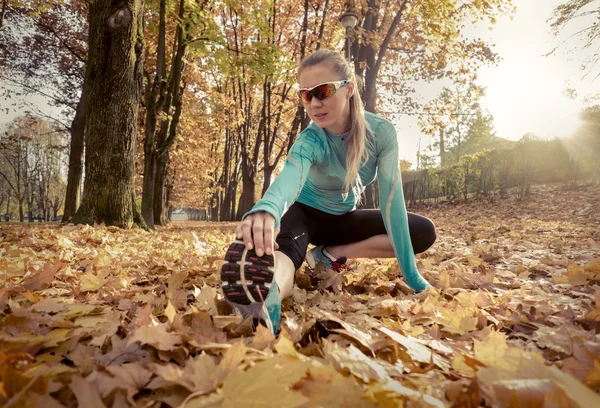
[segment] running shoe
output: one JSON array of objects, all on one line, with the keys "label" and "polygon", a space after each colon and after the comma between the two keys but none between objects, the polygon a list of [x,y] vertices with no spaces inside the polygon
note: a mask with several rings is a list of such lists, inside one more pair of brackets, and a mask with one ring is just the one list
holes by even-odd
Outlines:
[{"label": "running shoe", "polygon": [[281,300],[279,288],[274,279],[275,265],[275,259],[273,255],[264,255],[260,258],[254,250],[248,250],[243,242],[235,240],[228,248],[225,257],[226,262],[221,269],[222,290],[226,300],[241,313],[244,318],[252,317],[255,329],[259,323],[271,330],[274,335],[278,333],[281,316]]},{"label": "running shoe", "polygon": [[322,263],[326,268],[339,272],[346,267],[347,258],[345,257],[337,258],[337,259],[332,256],[325,251],[323,245],[312,248],[314,249],[308,251],[305,258],[307,263],[311,269],[315,269],[316,266]]}]

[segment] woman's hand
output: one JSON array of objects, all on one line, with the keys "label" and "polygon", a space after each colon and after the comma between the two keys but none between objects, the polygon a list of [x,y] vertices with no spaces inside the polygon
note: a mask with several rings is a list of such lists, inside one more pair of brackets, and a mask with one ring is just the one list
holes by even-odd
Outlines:
[{"label": "woman's hand", "polygon": [[259,257],[265,254],[271,255],[275,249],[280,248],[275,241],[280,229],[275,227],[275,218],[270,214],[264,211],[260,211],[248,215],[236,228],[236,237],[242,240],[249,250],[255,249],[256,253]]}]

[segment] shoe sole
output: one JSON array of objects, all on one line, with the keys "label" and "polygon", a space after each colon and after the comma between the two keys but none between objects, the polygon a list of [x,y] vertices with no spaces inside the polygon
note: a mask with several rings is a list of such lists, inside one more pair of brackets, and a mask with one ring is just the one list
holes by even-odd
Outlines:
[{"label": "shoe sole", "polygon": [[264,255],[260,258],[254,250],[248,250],[243,242],[235,241],[228,247],[225,257],[226,262],[221,269],[221,278],[223,295],[228,302],[241,311],[244,316],[253,315],[255,322],[260,316],[264,301],[267,297],[274,277],[275,267],[275,260],[273,255]]}]

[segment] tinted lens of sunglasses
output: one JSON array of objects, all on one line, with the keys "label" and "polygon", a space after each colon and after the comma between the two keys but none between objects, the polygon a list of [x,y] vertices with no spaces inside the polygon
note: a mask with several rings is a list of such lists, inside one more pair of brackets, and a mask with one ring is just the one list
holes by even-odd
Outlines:
[{"label": "tinted lens of sunglasses", "polygon": [[322,100],[328,98],[336,93],[336,89],[335,84],[332,83],[328,84],[324,84],[317,87],[311,90],[304,90],[300,91],[300,95],[303,101],[307,104],[311,102],[313,96],[317,98],[318,100]]}]

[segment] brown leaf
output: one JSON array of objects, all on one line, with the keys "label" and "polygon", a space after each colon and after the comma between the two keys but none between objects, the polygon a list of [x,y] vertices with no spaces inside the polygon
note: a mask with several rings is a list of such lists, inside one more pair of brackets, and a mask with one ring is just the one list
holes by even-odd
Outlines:
[{"label": "brown leaf", "polygon": [[[105,378],[106,383],[105,387],[110,389],[108,393],[100,392],[104,395],[108,395],[112,389],[117,388],[126,389],[129,400],[133,400],[133,396],[141,390],[147,385],[152,373],[144,368],[139,362],[134,363],[130,363],[117,366],[111,366],[107,367],[107,371],[113,376],[110,378]],[[100,386],[101,391],[104,387]]]},{"label": "brown leaf", "polygon": [[185,291],[184,283],[189,273],[183,271],[179,271],[174,273],[169,277],[168,284],[168,297],[171,301],[174,307],[178,309],[183,309],[187,303],[187,295]]},{"label": "brown leaf", "polygon": [[[305,376],[311,364],[306,362],[294,361],[285,363],[276,357],[271,359],[258,363],[247,370],[229,375],[225,381],[221,390],[224,398],[222,408],[237,408],[241,405],[260,401],[260,407],[297,407],[309,401],[301,394],[289,388]],[[268,399],[264,398],[268,394]]]},{"label": "brown leaf", "polygon": [[127,344],[130,345],[138,341],[142,344],[147,344],[152,346],[158,350],[167,351],[174,350],[177,345],[181,344],[181,336],[177,334],[167,332],[168,325],[164,323],[153,323],[147,326],[137,328],[129,339]]},{"label": "brown leaf", "polygon": [[384,368],[374,360],[367,357],[362,352],[352,345],[348,347],[342,347],[335,343],[323,339],[324,347],[323,351],[325,355],[326,360],[332,362],[342,372],[345,368],[352,374],[366,383],[372,381],[384,381],[388,378]]},{"label": "brown leaf", "polygon": [[92,408],[106,408],[101,398],[97,387],[95,384],[91,384],[86,381],[80,376],[76,375],[71,378],[70,387],[76,397],[79,407]]},{"label": "brown leaf", "polygon": [[47,262],[43,267],[41,271],[23,283],[23,285],[26,289],[30,291],[34,291],[49,285],[53,282],[55,274],[61,269],[64,264],[59,260],[53,263]]},{"label": "brown leaf", "polygon": [[238,341],[231,346],[226,352],[218,366],[215,376],[216,382],[217,384],[221,384],[226,377],[232,372],[236,370],[243,360],[246,354],[247,349],[242,341]]},{"label": "brown leaf", "polygon": [[263,350],[271,345],[275,338],[271,330],[267,329],[264,325],[258,325],[257,329],[254,335],[252,342],[249,346],[255,348],[259,350]]},{"label": "brown leaf", "polygon": [[437,366],[445,371],[448,371],[450,364],[446,359],[434,353],[411,336],[406,336],[383,327],[377,329],[389,337],[393,340],[405,348],[409,356],[416,362],[422,364],[428,364],[432,361]]}]

